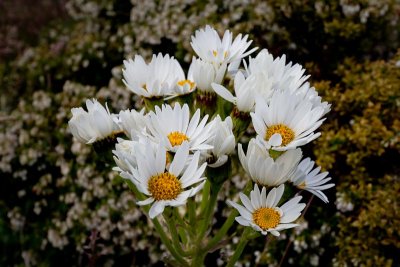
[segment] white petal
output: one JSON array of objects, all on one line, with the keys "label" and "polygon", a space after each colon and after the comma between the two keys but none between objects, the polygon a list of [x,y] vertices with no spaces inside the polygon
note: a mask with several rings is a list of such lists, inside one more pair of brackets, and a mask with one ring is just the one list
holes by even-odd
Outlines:
[{"label": "white petal", "polygon": [[235,103],[236,98],[232,95],[233,94],[226,89],[226,88],[221,85],[214,83],[212,83],[212,87],[216,93],[226,100],[232,103]]},{"label": "white petal", "polygon": [[154,218],[163,212],[165,207],[165,203],[162,201],[156,201],[152,206],[149,211],[149,216],[152,220]]},{"label": "white petal", "polygon": [[280,146],[282,143],[282,138],[280,134],[278,133],[273,134],[269,139],[268,142],[271,146]]},{"label": "white petal", "polygon": [[142,201],[137,201],[137,202],[136,204],[140,206],[147,205],[154,202],[154,198],[151,197],[147,199]]}]

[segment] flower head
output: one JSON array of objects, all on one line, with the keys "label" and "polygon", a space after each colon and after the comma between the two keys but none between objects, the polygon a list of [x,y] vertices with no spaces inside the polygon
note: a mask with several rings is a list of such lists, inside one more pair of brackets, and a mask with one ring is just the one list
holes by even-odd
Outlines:
[{"label": "flower head", "polygon": [[146,121],[144,113],[144,109],[143,109],[139,112],[133,109],[131,110],[126,110],[120,111],[119,116],[119,125],[120,123],[122,129],[126,132],[127,136],[132,139],[137,139],[138,134],[146,129]]},{"label": "flower head", "polygon": [[211,167],[219,167],[226,163],[228,159],[228,155],[235,149],[235,138],[232,129],[233,125],[232,120],[229,116],[223,122],[219,116],[218,114],[214,121],[214,126],[212,130],[213,132],[213,136],[208,143],[214,147],[209,152],[209,158],[212,158],[214,161],[207,166]]},{"label": "flower head", "polygon": [[309,77],[309,75],[304,75],[305,69],[301,65],[297,64],[292,65],[291,61],[286,65],[286,56],[279,57],[274,59],[267,49],[262,49],[259,53],[255,58],[249,58],[249,65],[245,64],[245,67],[247,76],[256,73],[263,72],[271,79],[272,83],[272,87],[276,90],[287,90],[287,88],[291,88],[296,89],[300,87]]},{"label": "flower head", "polygon": [[219,84],[212,84],[214,91],[223,98],[228,101],[236,105],[237,109],[242,112],[247,112],[254,111],[255,104],[256,102],[256,98],[261,96],[268,97],[272,92],[271,86],[271,82],[265,74],[261,73],[256,73],[251,75],[246,78],[240,71],[235,76],[234,80],[234,84],[235,96],[233,96],[231,92],[223,86]]},{"label": "flower head", "polygon": [[307,206],[303,203],[299,203],[302,197],[298,196],[293,198],[278,208],[277,206],[284,192],[284,185],[274,188],[266,196],[266,187],[262,188],[261,193],[257,184],[255,184],[253,189],[250,193],[250,199],[242,193],[239,194],[243,206],[232,201],[228,201],[229,204],[239,211],[240,216],[236,217],[236,221],[243,226],[249,226],[265,235],[269,233],[276,236],[280,235],[279,231],[295,227],[298,225],[293,223],[301,214],[301,211]]},{"label": "flower head", "polygon": [[238,146],[239,159],[244,169],[253,181],[261,185],[269,187],[272,186],[277,186],[286,182],[289,178],[288,176],[298,164],[302,157],[302,153],[300,149],[290,150],[287,151],[281,155],[275,160],[270,156],[268,150],[262,147],[253,139],[249,143],[247,151],[247,154],[245,154],[240,143]]},{"label": "flower head", "polygon": [[213,92],[211,84],[214,83],[220,84],[224,77],[227,67],[225,63],[219,66],[216,66],[211,63],[205,61],[201,59],[197,59],[193,57],[192,62],[189,69],[188,77],[194,81],[197,87],[197,89],[203,92]]},{"label": "flower head", "polygon": [[256,50],[258,48],[254,48],[246,52],[252,42],[253,41],[247,41],[249,35],[245,35],[242,39],[242,34],[240,34],[232,41],[233,35],[230,31],[226,30],[222,39],[219,36],[216,30],[208,25],[203,29],[197,30],[192,38],[191,44],[193,49],[200,58],[215,65],[230,64],[229,69],[231,71],[236,71],[242,58],[247,56]]},{"label": "flower head", "polygon": [[173,109],[170,105],[163,105],[161,109],[156,105],[155,112],[149,112],[148,123],[148,130],[151,138],[156,142],[160,142],[164,144],[168,151],[176,151],[179,146],[185,141],[188,141],[190,150],[203,150],[210,149],[213,147],[207,143],[212,135],[211,129],[213,125],[212,122],[207,124],[208,114],[200,121],[200,110],[197,110],[190,120],[190,113],[188,105],[186,104],[181,107],[179,103],[176,103]]},{"label": "flower head", "polygon": [[321,125],[324,120],[322,117],[325,113],[324,107],[320,105],[316,106],[309,100],[291,93],[290,91],[275,91],[268,105],[262,97],[257,100],[255,112],[251,114],[253,125],[258,135],[257,140],[268,148],[272,147],[274,150],[283,151],[304,145],[319,137],[321,133],[313,133]]},{"label": "flower head", "polygon": [[312,170],[314,166],[314,162],[309,158],[305,158],[307,159],[302,160],[295,170],[289,176],[290,181],[296,186],[301,189],[307,190],[308,191],[316,196],[326,203],[329,203],[327,196],[321,190],[329,189],[335,185],[332,183],[326,184],[332,179],[328,176],[327,178],[328,172],[319,173],[322,167],[318,167]]},{"label": "flower head", "polygon": [[104,108],[98,101],[94,99],[92,100],[87,100],[86,102],[87,112],[82,108],[71,108],[72,115],[73,115],[69,122],[69,128],[72,134],[82,143],[91,144],[97,141],[113,136],[121,131],[121,130],[116,121],[117,121],[115,116],[110,114],[108,107]]},{"label": "flower head", "polygon": [[162,213],[166,206],[180,206],[185,204],[188,198],[194,196],[197,192],[201,190],[204,185],[206,177],[202,177],[207,164],[205,163],[199,167],[199,160],[200,152],[196,152],[189,160],[189,146],[188,142],[184,142],[177,150],[171,163],[167,165],[166,152],[165,148],[160,143],[156,148],[150,143],[143,144],[145,147],[136,151],[136,155],[137,167],[131,166],[128,172],[123,172],[121,175],[133,182],[140,192],[148,196],[145,200],[137,202],[138,205],[147,205],[153,203],[149,213],[151,219]]},{"label": "flower head", "polygon": [[147,98],[158,97],[164,97],[173,94],[174,90],[178,83],[186,79],[183,71],[178,61],[172,57],[171,58],[168,54],[163,57],[161,53],[156,56],[155,54],[148,65],[141,56],[136,55],[134,60],[130,59],[128,60],[124,60],[123,81],[128,88],[134,93]]},{"label": "flower head", "polygon": [[125,171],[129,171],[130,168],[137,168],[137,156],[139,155],[138,150],[141,154],[146,153],[145,148],[148,146],[152,146],[154,151],[158,145],[152,142],[148,139],[139,136],[138,140],[131,141],[133,140],[126,140],[121,138],[117,138],[117,142],[115,145],[115,150],[112,151],[114,155],[113,157],[115,162],[118,166],[113,168],[114,170],[122,172]]}]

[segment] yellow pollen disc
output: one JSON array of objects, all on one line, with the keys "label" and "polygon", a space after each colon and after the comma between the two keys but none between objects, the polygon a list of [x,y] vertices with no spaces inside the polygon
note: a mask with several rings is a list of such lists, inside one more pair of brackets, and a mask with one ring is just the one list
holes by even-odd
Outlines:
[{"label": "yellow pollen disc", "polygon": [[218,55],[217,51],[213,50],[212,52],[215,58],[216,56],[217,58],[217,53]]},{"label": "yellow pollen disc", "polygon": [[304,183],[303,181],[302,183],[297,186],[297,187],[301,189],[305,189],[306,185],[305,181]]},{"label": "yellow pollen disc", "polygon": [[189,139],[185,134],[175,131],[176,132],[172,132],[167,136],[172,146],[175,146],[180,145],[185,141],[189,140]]},{"label": "yellow pollen disc", "polygon": [[193,81],[189,80],[182,80],[177,83],[179,86],[185,86],[183,85],[188,84],[191,91],[192,90],[194,88],[195,84]]},{"label": "yellow pollen disc", "polygon": [[224,59],[226,59],[228,55],[228,52],[226,50],[224,53]]},{"label": "yellow pollen disc", "polygon": [[171,200],[175,199],[181,193],[182,189],[180,181],[178,180],[176,176],[168,172],[167,172],[153,176],[149,179],[148,186],[148,190],[156,201],[163,200]]},{"label": "yellow pollen disc", "polygon": [[286,146],[288,144],[294,139],[295,135],[294,131],[285,125],[281,124],[275,124],[277,125],[273,125],[267,128],[265,139],[266,140],[268,141],[271,137],[273,135],[277,133],[278,133],[281,135],[282,139],[282,146]]},{"label": "yellow pollen disc", "polygon": [[280,220],[280,215],[278,211],[272,208],[269,208],[263,207],[254,211],[252,215],[254,223],[260,227],[261,229],[265,230],[269,229],[274,228],[279,224]]}]

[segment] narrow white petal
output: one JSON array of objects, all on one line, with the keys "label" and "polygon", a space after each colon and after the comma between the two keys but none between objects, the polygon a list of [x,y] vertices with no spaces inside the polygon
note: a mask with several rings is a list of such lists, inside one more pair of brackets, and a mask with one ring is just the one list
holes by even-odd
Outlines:
[{"label": "narrow white petal", "polygon": [[165,207],[165,203],[162,201],[156,201],[152,206],[149,211],[149,216],[152,220],[154,218],[163,212]]}]

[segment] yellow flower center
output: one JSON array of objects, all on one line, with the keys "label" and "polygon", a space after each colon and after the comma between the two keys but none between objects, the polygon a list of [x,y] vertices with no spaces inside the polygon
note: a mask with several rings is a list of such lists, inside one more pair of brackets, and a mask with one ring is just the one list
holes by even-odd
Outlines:
[{"label": "yellow flower center", "polygon": [[193,81],[189,80],[182,80],[177,82],[178,85],[183,87],[186,83],[187,84],[189,85],[189,90],[191,90],[195,87],[195,83]]},{"label": "yellow flower center", "polygon": [[176,176],[168,172],[167,172],[153,176],[149,179],[148,186],[148,190],[156,201],[163,200],[171,200],[175,199],[181,193],[182,189],[180,181],[178,180]]},{"label": "yellow flower center", "polygon": [[189,140],[189,139],[185,134],[175,131],[176,132],[172,132],[167,136],[172,146],[175,146],[180,145],[185,141]]},{"label": "yellow flower center", "polygon": [[[217,57],[218,53],[216,50],[213,50],[212,52],[214,57]],[[228,55],[228,53],[226,50],[224,53],[224,59],[226,59]]]},{"label": "yellow flower center", "polygon": [[275,124],[277,125],[273,125],[267,128],[267,131],[264,139],[268,141],[271,137],[273,135],[277,133],[281,135],[282,139],[282,146],[286,146],[288,144],[293,140],[294,140],[295,135],[294,131],[285,125],[281,124]]},{"label": "yellow flower center", "polygon": [[269,229],[274,228],[279,224],[281,216],[280,215],[278,211],[272,208],[269,208],[263,207],[254,211],[252,215],[254,223],[260,227],[261,229],[265,230]]},{"label": "yellow flower center", "polygon": [[303,181],[302,183],[297,186],[297,187],[301,189],[305,189],[306,185],[305,181],[304,183]]}]

